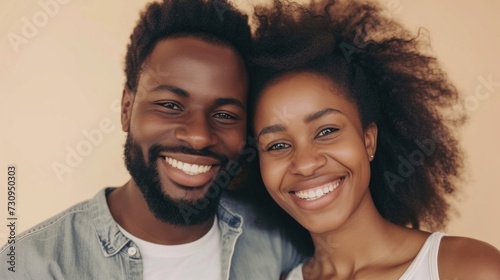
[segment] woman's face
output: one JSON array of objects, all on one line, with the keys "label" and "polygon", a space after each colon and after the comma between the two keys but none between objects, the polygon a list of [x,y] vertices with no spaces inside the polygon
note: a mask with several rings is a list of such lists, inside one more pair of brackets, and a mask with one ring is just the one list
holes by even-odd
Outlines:
[{"label": "woman's face", "polygon": [[336,229],[347,221],[367,201],[371,201],[368,189],[370,177],[370,156],[374,154],[376,145],[377,129],[375,125],[369,125],[364,131],[362,126],[357,108],[334,83],[319,75],[308,73],[297,73],[285,77],[264,89],[257,103],[254,126],[254,131],[257,139],[262,177],[268,191],[275,201],[309,231],[319,233]]}]

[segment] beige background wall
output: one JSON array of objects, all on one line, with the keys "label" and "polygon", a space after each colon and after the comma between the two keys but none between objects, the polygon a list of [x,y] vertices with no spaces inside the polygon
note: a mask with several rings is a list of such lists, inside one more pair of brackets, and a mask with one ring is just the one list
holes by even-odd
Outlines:
[{"label": "beige background wall", "polygon": [[[125,135],[121,130],[119,120],[119,102],[124,81],[123,60],[128,37],[138,17],[138,11],[149,1],[126,0],[105,1],[89,0],[50,0],[32,1],[2,0],[0,6],[1,21],[0,34],[0,222],[6,225],[7,213],[7,166],[14,163],[17,167],[17,201],[18,233],[80,201],[92,197],[101,187],[122,184],[129,178],[121,158]],[[432,46],[443,65],[469,102],[470,122],[463,132],[462,142],[468,155],[469,172],[463,193],[456,205],[462,215],[453,217],[447,233],[478,238],[500,247],[500,173],[498,169],[500,157],[500,131],[498,123],[500,119],[500,20],[496,14],[500,9],[500,2],[493,0],[434,1],[430,0],[384,0],[390,15],[400,19],[414,31],[420,25],[430,30]],[[0,229],[0,244],[6,242],[7,228],[3,225]],[[241,7],[258,1],[240,0]],[[485,80],[492,80],[493,84],[483,86]],[[52,3],[49,10],[42,3]],[[93,135],[92,143],[86,135]],[[59,167],[59,173],[54,171],[54,166]],[[75,157],[77,149],[82,155]]]}]

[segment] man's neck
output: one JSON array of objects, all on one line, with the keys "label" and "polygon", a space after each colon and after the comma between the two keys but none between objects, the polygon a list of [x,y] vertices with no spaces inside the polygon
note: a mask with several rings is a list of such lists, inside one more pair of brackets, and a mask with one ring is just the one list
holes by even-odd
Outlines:
[{"label": "man's neck", "polygon": [[203,236],[209,231],[213,224],[215,216],[206,222],[195,226],[181,226],[169,224],[156,219],[153,214],[149,209],[145,200],[139,189],[132,179],[123,186],[117,189],[108,195],[107,201],[111,214],[116,222],[129,233],[143,240],[153,243],[165,245],[176,245],[188,243],[197,240]]}]

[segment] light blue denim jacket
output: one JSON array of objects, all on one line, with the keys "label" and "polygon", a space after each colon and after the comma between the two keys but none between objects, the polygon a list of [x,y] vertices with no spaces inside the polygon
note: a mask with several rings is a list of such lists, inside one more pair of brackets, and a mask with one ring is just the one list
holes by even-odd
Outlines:
[{"label": "light blue denim jacket", "polygon": [[[93,199],[82,202],[17,236],[15,247],[15,272],[8,271],[10,244],[4,245],[0,252],[1,269],[0,280],[19,279],[25,280],[64,279],[72,280],[83,279],[101,279],[105,280],[120,279],[142,279],[143,269],[141,253],[133,242],[121,233],[109,210],[105,197],[113,188],[102,189]],[[290,270],[305,259],[294,248],[279,229],[265,230],[255,225],[256,217],[244,204],[224,195],[217,213],[221,231],[222,257],[222,279],[251,280],[279,279],[280,273]]]}]

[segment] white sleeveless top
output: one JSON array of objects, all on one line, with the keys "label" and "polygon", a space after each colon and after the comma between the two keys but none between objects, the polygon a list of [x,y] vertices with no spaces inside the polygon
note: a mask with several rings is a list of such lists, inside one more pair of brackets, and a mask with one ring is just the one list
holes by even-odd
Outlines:
[{"label": "white sleeveless top", "polygon": [[[416,257],[399,280],[420,280],[424,279],[429,280],[439,280],[438,265],[438,254],[440,242],[442,238],[445,234],[440,232],[435,232],[429,236],[420,250]],[[289,273],[286,280],[303,280],[302,269],[303,264],[300,264]]]}]

